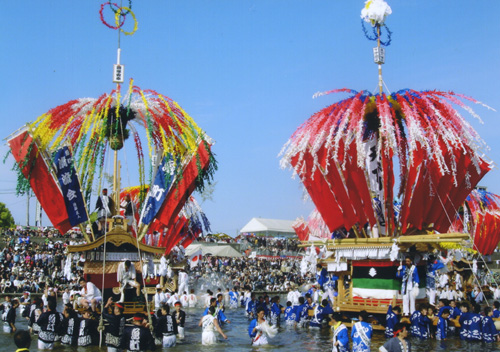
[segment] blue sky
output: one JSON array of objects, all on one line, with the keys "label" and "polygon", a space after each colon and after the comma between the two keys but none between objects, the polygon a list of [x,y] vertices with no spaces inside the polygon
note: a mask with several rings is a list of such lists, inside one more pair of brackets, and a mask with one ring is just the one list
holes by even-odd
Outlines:
[{"label": "blue sky", "polygon": [[[144,89],[153,89],[176,100],[216,142],[214,149],[219,163],[213,200],[201,204],[215,230],[233,235],[253,217],[289,219],[308,215],[314,206],[302,201],[302,189],[297,179],[291,180],[291,170],[280,170],[277,155],[294,130],[313,113],[345,96],[333,95],[312,99],[314,92],[346,87],[358,90],[375,90],[377,83],[377,68],[372,59],[373,42],[368,41],[361,30],[360,13],[365,1],[299,0],[178,0],[144,0],[132,2],[139,24],[139,30],[132,36],[121,36],[122,57],[126,78],[134,78],[135,84]],[[0,115],[3,137],[50,109],[75,98],[96,97],[115,88],[111,78],[113,64],[116,60],[117,33],[103,25],[99,18],[100,1],[89,0],[11,1],[1,0],[0,10],[3,15],[0,24],[0,64],[1,74]],[[498,17],[500,2],[491,0],[481,2],[441,0],[389,0],[393,13],[386,22],[393,32],[392,43],[387,49],[384,79],[391,92],[406,88],[450,90],[471,96],[500,110],[500,24]],[[478,106],[472,106],[484,121],[484,125],[463,113],[491,148],[486,155],[498,163],[500,159],[500,115]],[[18,223],[25,224],[26,199],[14,196],[15,177],[10,158],[0,171],[0,201],[7,204]],[[495,169],[480,183],[493,192],[500,193],[499,170]],[[5,145],[0,151],[5,154]]]}]

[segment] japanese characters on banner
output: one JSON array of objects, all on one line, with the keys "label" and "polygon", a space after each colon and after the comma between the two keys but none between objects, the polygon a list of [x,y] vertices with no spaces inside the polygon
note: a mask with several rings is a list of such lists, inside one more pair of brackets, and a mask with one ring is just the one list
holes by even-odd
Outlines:
[{"label": "japanese characters on banner", "polygon": [[377,138],[373,136],[364,143],[365,151],[367,157],[366,162],[366,169],[368,174],[369,184],[369,188],[376,198],[373,199],[373,207],[377,216],[378,222],[380,226],[379,232],[381,235],[385,234],[384,204],[379,200],[384,199],[383,190],[383,171],[381,161],[377,151]]},{"label": "japanese characters on banner", "polygon": [[57,171],[56,175],[62,192],[69,220],[71,225],[75,226],[88,220],[87,213],[85,209],[85,205],[76,172],[73,166],[73,159],[69,148],[65,146],[61,148],[55,153],[54,160],[55,167]]},{"label": "japanese characters on banner", "polygon": [[172,154],[168,154],[163,159],[161,164],[159,166],[154,181],[153,185],[148,192],[142,212],[140,222],[144,224],[150,224],[156,216],[164,201],[168,192],[172,185],[179,166],[179,162],[174,161]]}]

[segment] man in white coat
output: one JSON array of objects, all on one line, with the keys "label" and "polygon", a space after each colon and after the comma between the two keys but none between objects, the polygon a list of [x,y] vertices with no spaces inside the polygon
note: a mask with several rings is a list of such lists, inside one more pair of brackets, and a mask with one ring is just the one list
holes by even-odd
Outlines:
[{"label": "man in white coat", "polygon": [[454,277],[455,283],[455,290],[457,291],[461,291],[463,288],[463,281],[462,277],[459,273],[455,271],[455,279]]},{"label": "man in white coat", "polygon": [[137,296],[140,296],[140,284],[136,280],[136,273],[135,266],[128,260],[124,261],[126,262],[121,262],[118,267],[117,274],[117,279],[120,284],[121,297],[119,302],[124,302],[124,289],[129,286],[136,288],[136,292]]},{"label": "man in white coat", "polygon": [[185,270],[183,269],[181,269],[178,275],[178,292],[182,294],[184,292],[189,292],[188,284],[189,278],[189,277]]},{"label": "man in white coat", "polygon": [[89,308],[90,304],[92,311],[96,311],[96,307],[102,300],[102,295],[100,290],[96,286],[96,285],[89,281],[88,282],[82,277],[79,282],[82,288],[80,294],[81,296],[79,304],[85,308]]},{"label": "man in white coat", "polygon": [[445,288],[449,283],[449,277],[447,273],[442,273],[439,279],[439,283],[441,288]]},{"label": "man in white coat", "polygon": [[188,296],[188,304],[190,308],[196,307],[198,301],[197,297],[194,292],[194,289],[191,289],[191,291],[189,295]]},{"label": "man in white coat", "polygon": [[164,293],[160,284],[157,284],[156,289],[157,293],[156,291],[154,298],[155,311],[158,311],[166,301],[166,298],[165,293]]}]

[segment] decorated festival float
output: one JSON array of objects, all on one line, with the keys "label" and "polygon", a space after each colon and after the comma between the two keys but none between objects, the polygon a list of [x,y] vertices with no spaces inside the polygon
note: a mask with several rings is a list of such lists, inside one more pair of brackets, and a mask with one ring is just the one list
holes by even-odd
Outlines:
[{"label": "decorated festival float", "polygon": [[[315,113],[296,130],[281,151],[281,168],[291,168],[299,178],[316,208],[307,221],[299,218],[293,225],[307,252],[304,264],[311,273],[317,274],[317,263],[327,270],[330,277],[339,280],[331,284],[337,289],[336,309],[345,312],[358,312],[364,309],[370,313],[386,313],[389,305],[402,305],[401,282],[396,275],[406,256],[413,258],[421,283],[410,292],[419,300],[426,298],[426,269],[430,256],[445,258],[450,269],[454,260],[463,261],[467,267],[467,279],[477,283],[470,266],[475,259],[484,266],[482,254],[490,254],[498,244],[498,233],[495,229],[498,219],[498,197],[487,198],[487,206],[478,205],[475,187],[492,166],[481,151],[487,146],[458,110],[464,110],[475,118],[480,118],[467,104],[486,105],[461,94],[433,90],[421,91],[406,89],[391,93],[383,92],[382,66],[385,60],[385,48],[391,42],[391,33],[385,24],[386,17],[392,12],[388,4],[381,0],[367,1],[361,14],[363,29],[367,38],[378,42],[373,51],[379,76],[377,93],[340,89],[315,94],[315,98],[338,92],[350,96]],[[372,25],[372,34],[366,27]]]},{"label": "decorated festival float", "polygon": [[[152,90],[142,90],[131,81],[124,86],[124,67],[120,62],[120,33],[118,40],[117,62],[114,66],[113,81],[116,85],[115,89],[96,98],[79,98],[53,108],[11,135],[8,140],[19,176],[17,189],[19,194],[32,190],[52,224],[63,234],[75,226],[80,226],[86,243],[67,246],[67,268],[68,276],[74,270],[71,266],[73,256],[83,256],[85,278],[102,290],[104,300],[119,292],[117,276],[121,263],[129,259],[134,265],[138,281],[145,289],[145,301],[125,302],[125,313],[146,310],[148,300],[147,293],[154,293],[157,284],[172,292],[177,286],[176,275],[159,279],[156,263],[164,254],[171,269],[183,269],[182,254],[170,255],[172,251],[188,245],[201,233],[209,229],[209,223],[192,194],[195,190],[200,192],[211,179],[217,167],[211,148],[213,142],[188,114],[173,100]],[[130,36],[137,30],[137,22],[129,1],[129,7],[120,7],[110,2],[102,4],[100,12],[102,22],[107,26]],[[128,18],[133,18],[133,29],[128,33],[124,27]],[[106,181],[112,189],[109,196],[104,192]],[[122,174],[129,187],[122,188]],[[114,25],[107,22],[107,16],[114,18]]]}]

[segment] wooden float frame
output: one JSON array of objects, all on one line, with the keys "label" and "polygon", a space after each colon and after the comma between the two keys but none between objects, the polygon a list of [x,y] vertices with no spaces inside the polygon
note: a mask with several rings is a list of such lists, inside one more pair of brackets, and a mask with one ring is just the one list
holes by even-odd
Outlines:
[{"label": "wooden float frame", "polygon": [[[419,252],[431,251],[435,249],[442,249],[440,243],[444,242],[462,245],[464,241],[470,239],[469,234],[463,233],[446,233],[442,234],[423,234],[394,237],[385,236],[377,238],[356,238],[334,239],[319,241],[303,241],[300,247],[321,246],[326,246],[327,250],[346,249],[390,248],[395,243],[400,247],[400,251],[404,251],[412,246],[416,246]],[[352,280],[353,268],[351,264],[349,270],[341,272],[336,272],[338,278],[338,295],[335,299],[334,306],[334,311],[349,312],[359,312],[365,309],[368,313],[377,314],[386,314],[389,306],[402,305],[402,300],[395,297],[391,299],[359,298],[352,297],[352,281],[347,290],[343,283],[346,275],[349,275]],[[319,260],[319,264],[326,265],[331,262],[335,262],[335,259]]]},{"label": "wooden float frame", "polygon": [[[110,231],[104,236],[99,237],[98,239],[92,242],[86,244],[76,245],[71,245],[67,247],[67,253],[85,252],[90,251],[99,247],[104,244],[104,240],[106,239],[106,242],[111,243],[118,247],[124,244],[130,244],[137,248],[137,239],[129,233],[125,232],[116,232]],[[156,247],[147,245],[139,241],[139,249],[144,252],[156,254],[161,255],[165,253],[165,247]]]}]

